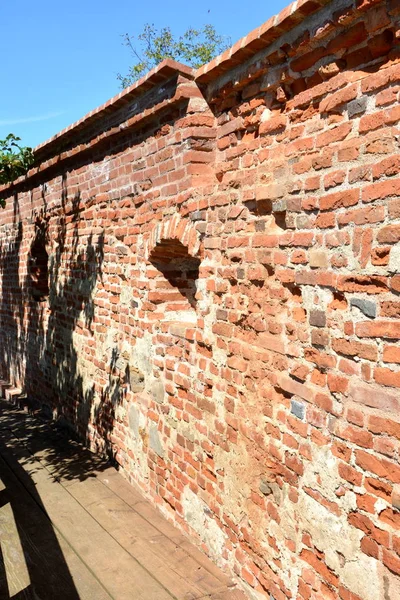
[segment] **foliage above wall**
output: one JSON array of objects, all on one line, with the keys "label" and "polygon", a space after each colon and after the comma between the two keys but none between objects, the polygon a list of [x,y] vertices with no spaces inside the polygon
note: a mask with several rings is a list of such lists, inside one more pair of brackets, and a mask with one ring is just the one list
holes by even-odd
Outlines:
[{"label": "foliage above wall", "polygon": [[[165,27],[159,30],[152,24],[146,23],[142,32],[136,38],[127,33],[123,35],[123,42],[129,49],[136,62],[130,68],[126,76],[119,74],[117,76],[122,88],[126,88],[163,60],[169,58],[182,62],[192,67],[197,68],[210,61],[231,45],[231,40],[218,34],[213,25],[207,24],[199,29],[188,28],[181,37],[176,38],[169,27]],[[139,50],[135,45],[135,41],[139,42]]]},{"label": "foliage above wall", "polygon": [[34,160],[34,156],[31,147],[24,147],[19,145],[20,138],[11,133],[3,140],[0,140],[0,184],[5,184],[11,182],[27,172]]}]

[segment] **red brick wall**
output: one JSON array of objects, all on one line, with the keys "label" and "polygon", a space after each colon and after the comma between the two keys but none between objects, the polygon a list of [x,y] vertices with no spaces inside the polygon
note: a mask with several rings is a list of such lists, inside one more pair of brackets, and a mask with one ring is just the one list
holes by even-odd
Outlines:
[{"label": "red brick wall", "polygon": [[[400,390],[400,110],[399,2],[395,1],[307,2],[296,3],[197,73],[195,80],[188,72],[137,87],[134,99],[97,117],[41,150],[44,166],[10,191],[1,218],[1,359],[3,373],[77,429],[90,445],[112,455],[127,475],[218,562],[236,573],[253,597],[307,600],[394,600],[400,596]],[[33,297],[32,244],[44,230],[49,261],[49,296],[42,303]]]}]

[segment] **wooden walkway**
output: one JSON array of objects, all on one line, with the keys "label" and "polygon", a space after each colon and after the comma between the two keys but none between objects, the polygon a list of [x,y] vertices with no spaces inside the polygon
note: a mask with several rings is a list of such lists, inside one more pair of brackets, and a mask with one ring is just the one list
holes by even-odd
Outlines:
[{"label": "wooden walkway", "polygon": [[155,508],[111,466],[90,453],[53,426],[1,400],[0,412],[0,599],[27,600],[190,600],[245,600],[246,596],[233,583],[181,534],[157,512]]}]

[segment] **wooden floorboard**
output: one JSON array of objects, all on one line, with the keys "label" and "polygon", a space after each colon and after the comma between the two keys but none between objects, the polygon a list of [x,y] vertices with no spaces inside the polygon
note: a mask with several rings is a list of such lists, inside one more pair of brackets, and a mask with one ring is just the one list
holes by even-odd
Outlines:
[{"label": "wooden floorboard", "polygon": [[0,521],[1,542],[0,557],[0,598],[18,600],[40,599],[93,600],[245,600],[246,596],[231,580],[194,546],[145,499],[138,488],[129,484],[110,464],[90,453],[61,430],[1,401],[0,406]]}]

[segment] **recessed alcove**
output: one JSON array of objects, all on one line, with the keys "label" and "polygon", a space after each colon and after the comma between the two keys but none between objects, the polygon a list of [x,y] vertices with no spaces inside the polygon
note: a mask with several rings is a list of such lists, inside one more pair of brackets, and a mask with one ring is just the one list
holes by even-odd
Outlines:
[{"label": "recessed alcove", "polygon": [[36,301],[40,302],[46,299],[49,293],[48,274],[48,254],[46,249],[45,232],[43,228],[39,228],[31,247],[28,259],[28,271],[30,279],[32,297]]},{"label": "recessed alcove", "polygon": [[200,259],[190,255],[187,247],[177,239],[161,239],[153,249],[150,255],[149,260],[159,273],[159,276],[155,277],[149,299],[154,303],[162,306],[165,320],[176,320],[179,312],[179,320],[192,322],[195,317],[197,282],[199,274]]}]

